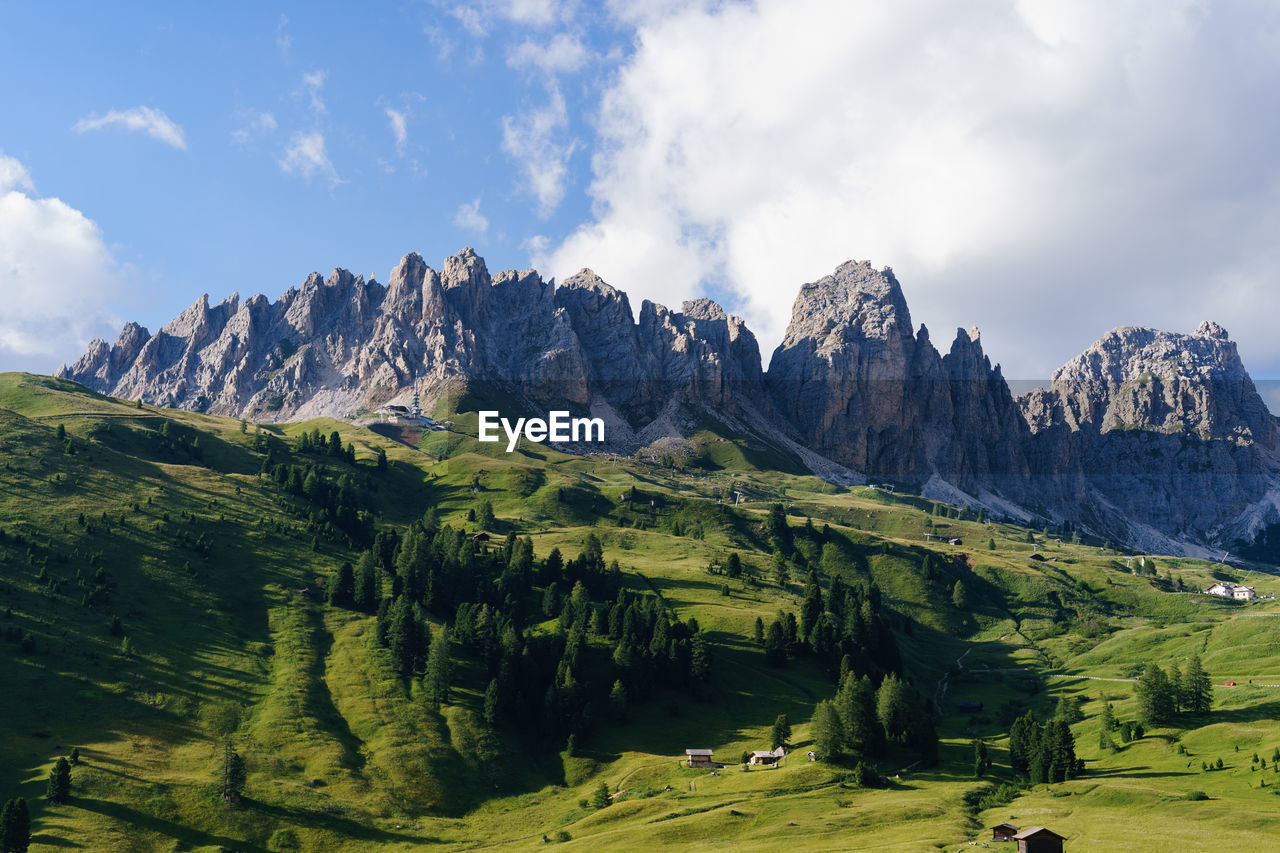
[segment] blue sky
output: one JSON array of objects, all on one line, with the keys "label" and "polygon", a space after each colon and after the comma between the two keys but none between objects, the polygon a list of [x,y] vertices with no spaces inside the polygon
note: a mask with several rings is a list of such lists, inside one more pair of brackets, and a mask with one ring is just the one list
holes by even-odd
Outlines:
[{"label": "blue sky", "polygon": [[[154,330],[206,290],[215,301],[236,290],[277,295],[311,271],[345,267],[384,279],[402,253],[419,250],[433,263],[467,245],[512,265],[527,262],[526,239],[564,233],[585,217],[589,206],[581,187],[589,164],[584,117],[607,62],[588,58],[561,82],[530,68],[507,65],[509,47],[550,33],[553,20],[523,23],[495,15],[458,18],[449,8],[408,3],[354,15],[322,4],[197,6],[74,4],[58,8],[32,3],[0,6],[0,76],[21,83],[0,89],[0,111],[13,118],[0,128],[0,151],[22,163],[41,197],[58,197],[97,222],[115,260],[126,268],[120,294],[108,304],[117,317],[142,320]],[[555,91],[566,101],[563,121],[550,129],[545,143],[565,166],[562,200],[536,194],[520,157],[503,150],[504,126],[546,109]],[[77,122],[140,107],[158,111],[181,130],[181,146],[114,123],[76,133]],[[621,51],[627,35],[608,25],[591,34],[591,51]],[[322,138],[325,162],[312,149],[288,166],[291,145]],[[28,363],[49,371],[72,351],[37,355]]]},{"label": "blue sky", "polygon": [[1180,0],[1001,2],[818,0],[583,2],[579,0],[422,0],[354,12],[337,5],[49,4],[0,4],[0,369],[50,370],[77,357],[90,336],[112,340],[125,319],[156,329],[204,293],[278,296],[310,273],[340,266],[384,279],[403,253],[419,250],[431,265],[470,244],[496,269],[533,266],[560,278],[588,265],[633,296],[677,306],[682,299],[711,294],[748,319],[767,355],[782,337],[796,289],[852,257],[895,267],[914,315],[944,350],[958,327],[980,326],[985,348],[1012,378],[1041,378],[1110,328],[1133,323],[1190,332],[1204,318],[1227,326],[1255,377],[1280,378],[1280,287],[1280,10],[1270,3],[1206,4]]}]

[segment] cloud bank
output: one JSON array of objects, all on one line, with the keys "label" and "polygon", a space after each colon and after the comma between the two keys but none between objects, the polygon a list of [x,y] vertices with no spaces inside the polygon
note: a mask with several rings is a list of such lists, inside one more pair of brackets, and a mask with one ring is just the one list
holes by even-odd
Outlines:
[{"label": "cloud bank", "polygon": [[[927,321],[942,346],[957,326],[980,325],[985,346],[1012,377],[1043,377],[1110,327],[1133,323],[1188,331],[1208,316],[1228,326],[1255,374],[1280,373],[1280,338],[1269,329],[1279,309],[1280,148],[1280,8],[1263,4],[1211,5],[1185,0],[953,3],[942,0],[906,0],[902,3],[759,0],[753,3],[709,3],[635,16],[635,49],[601,97],[593,172],[593,219],[533,260],[560,278],[586,265],[629,292],[671,305],[702,291],[719,296],[747,318],[767,353],[781,339],[797,284],[817,279],[850,257],[896,268],[917,322]],[[504,149],[524,163],[535,195],[552,206],[563,183],[545,132],[559,121],[554,101],[540,122],[505,126]]]},{"label": "cloud bank", "polygon": [[69,352],[83,351],[89,339],[120,325],[105,306],[118,290],[120,273],[96,223],[57,198],[39,198],[27,169],[16,159],[0,154],[0,361],[21,368],[52,372],[58,358]]}]

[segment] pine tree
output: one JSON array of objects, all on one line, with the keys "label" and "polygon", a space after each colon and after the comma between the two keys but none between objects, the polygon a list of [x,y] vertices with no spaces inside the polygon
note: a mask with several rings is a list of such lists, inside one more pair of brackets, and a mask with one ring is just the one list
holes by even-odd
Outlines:
[{"label": "pine tree", "polygon": [[498,721],[500,696],[498,680],[495,678],[490,680],[485,693],[484,702],[484,716],[486,724],[491,728],[495,727]]},{"label": "pine tree", "polygon": [[805,587],[803,601],[801,607],[800,633],[806,642],[811,641],[813,631],[821,615],[825,612],[825,608],[819,584],[815,573],[811,572]]},{"label": "pine tree", "polygon": [[1203,670],[1198,655],[1193,655],[1188,665],[1187,670],[1183,678],[1183,692],[1182,705],[1185,710],[1198,714],[1208,713],[1212,706],[1212,687],[1208,676]]},{"label": "pine tree", "polygon": [[475,520],[478,527],[482,530],[489,530],[493,528],[496,521],[491,501],[484,499],[478,502],[475,512]]},{"label": "pine tree", "polygon": [[49,774],[46,790],[46,799],[53,803],[60,803],[69,798],[71,784],[70,771],[70,764],[65,757],[59,757]]},{"label": "pine tree", "polygon": [[338,571],[331,575],[328,582],[326,594],[327,602],[330,606],[349,609],[355,606],[355,585],[354,570],[350,563],[344,561]]},{"label": "pine tree", "polygon": [[388,467],[387,455],[383,448],[380,447],[376,449],[376,468],[380,471],[386,471]]},{"label": "pine tree", "polygon": [[615,680],[609,696],[610,709],[615,719],[619,721],[624,721],[627,719],[629,704],[627,691],[621,680]]},{"label": "pine tree", "polygon": [[835,703],[841,717],[848,746],[863,757],[877,757],[882,754],[885,744],[885,733],[877,713],[876,692],[875,687],[868,676],[857,677],[852,672],[842,679]]},{"label": "pine tree", "polygon": [[988,539],[987,548],[990,551],[996,551],[996,544],[993,537]]},{"label": "pine tree", "polygon": [[232,803],[238,803],[242,797],[247,775],[243,758],[234,750],[231,740],[226,740],[224,747],[222,774],[222,794],[224,801]]},{"label": "pine tree", "polygon": [[765,636],[764,647],[766,658],[766,663],[771,666],[778,667],[783,666],[787,660],[786,645],[782,625],[778,620],[771,622]]},{"label": "pine tree", "polygon": [[1139,716],[1146,725],[1158,725],[1167,722],[1173,715],[1173,705],[1170,684],[1167,676],[1157,663],[1151,662],[1146,668],[1135,689],[1139,703]]},{"label": "pine tree", "polygon": [[756,643],[763,646],[765,640],[763,623],[762,618],[758,617],[755,619],[753,635]]},{"label": "pine tree", "polygon": [[1170,698],[1172,706],[1172,711],[1175,713],[1182,711],[1183,698],[1185,690],[1182,674],[1176,663],[1171,663],[1168,672],[1168,677]]},{"label": "pine tree", "polygon": [[438,710],[441,704],[449,699],[451,667],[448,630],[443,627],[440,632],[432,641],[428,657],[424,684],[428,700],[433,707]]},{"label": "pine tree", "polygon": [[710,654],[702,633],[698,632],[691,637],[690,646],[689,675],[696,687],[701,688],[709,681],[711,672],[711,661]]},{"label": "pine tree", "polygon": [[591,804],[594,809],[599,810],[608,807],[611,802],[608,786],[606,782],[602,780],[594,792],[591,800]]},{"label": "pine tree", "polygon": [[1101,717],[1101,722],[1102,730],[1108,733],[1116,728],[1116,721],[1111,703],[1105,700]]},{"label": "pine tree", "polygon": [[968,603],[966,591],[961,581],[957,580],[954,585],[952,591],[952,602],[955,608],[962,611],[967,610]]},{"label": "pine tree", "polygon": [[725,572],[728,577],[733,578],[738,578],[742,573],[742,568],[741,559],[738,552],[734,551],[729,554],[726,563]]},{"label": "pine tree", "polygon": [[775,582],[781,587],[785,588],[789,581],[790,577],[786,559],[781,551],[775,550],[771,558],[771,567]]},{"label": "pine tree", "polygon": [[19,797],[7,801],[0,816],[0,849],[6,853],[27,853],[31,839],[31,820],[29,807],[25,798]]},{"label": "pine tree", "polygon": [[1039,750],[1042,729],[1031,711],[1021,717],[1017,718],[1011,726],[1008,746],[1011,768],[1015,774],[1029,775],[1033,758]]},{"label": "pine tree", "polygon": [[372,551],[364,551],[358,561],[355,569],[354,588],[354,605],[357,610],[366,613],[372,613],[376,611],[379,604],[378,571],[376,560]]},{"label": "pine tree", "polygon": [[843,754],[843,748],[846,737],[840,717],[832,702],[824,700],[817,703],[810,727],[810,733],[816,754],[821,760],[830,762],[838,760]]},{"label": "pine tree", "polygon": [[877,714],[887,737],[894,740],[902,740],[907,732],[911,708],[905,683],[893,672],[884,678],[876,694]]},{"label": "pine tree", "polygon": [[775,749],[780,746],[789,747],[792,731],[788,714],[780,714],[775,720],[772,730],[772,744],[771,748]]}]

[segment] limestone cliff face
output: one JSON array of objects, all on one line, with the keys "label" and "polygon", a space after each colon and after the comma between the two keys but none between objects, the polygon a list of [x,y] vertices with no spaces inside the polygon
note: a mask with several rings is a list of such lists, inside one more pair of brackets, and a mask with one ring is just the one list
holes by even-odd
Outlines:
[{"label": "limestone cliff face", "polygon": [[116,396],[258,420],[346,417],[418,394],[427,402],[478,385],[495,387],[532,409],[566,408],[605,417],[613,449],[628,450],[665,436],[687,435],[709,419],[791,454],[829,479],[886,478],[936,497],[1027,520],[1066,521],[1140,549],[1205,555],[1280,532],[1280,423],[1266,410],[1224,329],[1208,322],[1189,335],[1138,328],[1115,329],[1054,374],[1051,386],[1016,399],[984,353],[977,329],[959,331],[943,355],[922,326],[915,332],[905,298],[893,271],[854,261],[799,289],[785,338],[763,372],[758,344],[743,322],[707,299],[684,302],[679,312],[645,300],[636,316],[626,295],[585,269],[557,286],[531,270],[490,274],[482,258],[468,248],[434,270],[415,252],[403,257],[385,286],[338,269],[326,279],[314,273],[276,300],[234,295],[213,306],[204,296],[154,335],[130,322],[112,347],[99,340],[59,375]]},{"label": "limestone cliff face", "polygon": [[824,279],[801,287],[784,340],[772,356],[767,381],[776,404],[811,447],[845,465],[874,476],[924,483],[937,473],[954,484],[976,488],[1011,475],[1025,475],[1027,468],[1023,450],[1028,431],[999,372],[983,354],[977,330],[959,330],[947,356],[940,356],[923,325],[916,335],[899,283],[890,269],[876,270],[869,263],[848,262]]},{"label": "limestone cliff face", "polygon": [[1075,518],[1090,515],[1111,524],[1118,540],[1159,542],[1162,536],[1211,548],[1252,540],[1263,528],[1279,521],[1275,499],[1280,492],[1280,423],[1267,409],[1223,327],[1206,321],[1191,335],[1130,326],[1113,330],[1053,374],[1051,386],[1022,396],[1018,401],[1031,429],[1038,473],[1079,498],[1073,505],[1060,494],[1056,502]]},{"label": "limestone cliff face", "polygon": [[83,357],[58,373],[108,394],[162,404],[260,420],[352,415],[392,400],[406,401],[416,389],[427,401],[475,382],[496,383],[536,407],[602,408],[612,412],[631,439],[673,405],[695,408],[727,405],[743,384],[761,384],[759,349],[743,323],[706,299],[687,304],[681,313],[645,302],[638,323],[626,296],[586,269],[557,287],[532,271],[506,271],[491,277],[483,259],[468,248],[434,271],[415,252],[403,257],[386,286],[337,269],[326,279],[314,273],[273,303],[260,294],[241,303],[237,294],[212,308],[205,295],[154,336],[135,324],[126,325],[114,347],[94,340]]}]

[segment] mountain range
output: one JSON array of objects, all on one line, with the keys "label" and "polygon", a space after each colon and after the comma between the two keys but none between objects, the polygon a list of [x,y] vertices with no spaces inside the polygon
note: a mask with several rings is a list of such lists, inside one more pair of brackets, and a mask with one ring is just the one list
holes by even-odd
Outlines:
[{"label": "mountain range", "polygon": [[946,354],[940,353],[925,327],[914,328],[901,286],[891,269],[851,261],[799,290],[784,339],[765,366],[755,337],[742,320],[707,298],[684,302],[678,311],[644,300],[636,317],[627,295],[586,269],[558,284],[530,270],[490,274],[483,259],[467,248],[434,270],[415,252],[402,258],[386,285],[337,269],[326,279],[315,273],[277,299],[233,295],[213,306],[206,295],[153,335],[135,322],[126,324],[114,346],[100,340],[57,375],[118,397],[260,421],[295,420],[324,416],[352,419],[417,393],[428,403],[494,392],[532,413],[563,408],[605,419],[609,449],[624,452],[704,428],[781,451],[823,478],[843,483],[887,480],[928,497],[1010,518],[1079,530],[1141,551],[1219,558],[1229,551],[1274,563],[1280,549],[1280,424],[1262,401],[1224,328],[1207,321],[1189,335],[1136,327],[1115,328],[1053,374],[1050,386],[1016,397],[982,350],[979,331],[959,329]]}]

